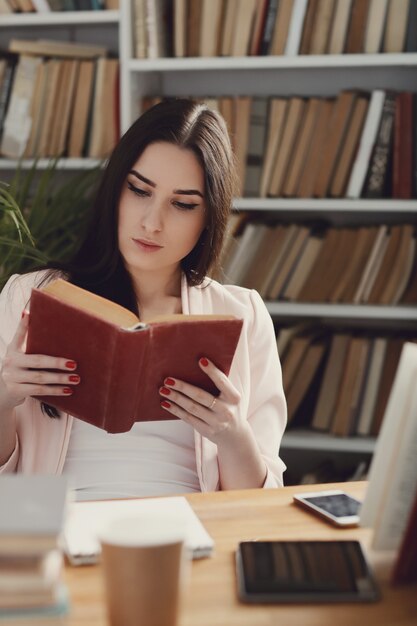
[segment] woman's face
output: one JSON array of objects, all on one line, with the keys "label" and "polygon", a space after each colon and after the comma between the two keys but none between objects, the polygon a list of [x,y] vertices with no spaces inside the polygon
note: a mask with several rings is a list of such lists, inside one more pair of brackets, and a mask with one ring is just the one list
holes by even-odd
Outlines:
[{"label": "woman's face", "polygon": [[118,245],[128,270],[133,274],[139,271],[162,271],[167,273],[177,270],[182,259],[188,255],[196,244],[205,226],[206,220],[204,193],[204,172],[193,152],[166,142],[158,142],[149,145],[133,166],[123,186],[119,204],[118,219]]}]

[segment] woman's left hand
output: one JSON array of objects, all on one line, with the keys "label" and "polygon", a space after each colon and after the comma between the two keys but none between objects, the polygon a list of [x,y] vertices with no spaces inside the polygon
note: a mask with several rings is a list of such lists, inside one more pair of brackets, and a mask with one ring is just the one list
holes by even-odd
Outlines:
[{"label": "woman's left hand", "polygon": [[239,417],[238,410],[240,395],[227,376],[205,357],[199,360],[199,366],[211,379],[220,392],[219,396],[214,396],[210,393],[200,388],[180,380],[169,377],[164,380],[164,387],[160,387],[161,404],[163,408],[192,426],[203,436],[217,444],[238,436],[246,426]]}]

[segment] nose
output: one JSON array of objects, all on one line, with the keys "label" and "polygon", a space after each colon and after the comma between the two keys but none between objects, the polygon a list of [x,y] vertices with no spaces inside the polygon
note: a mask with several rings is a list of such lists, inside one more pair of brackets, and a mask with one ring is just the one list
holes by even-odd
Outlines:
[{"label": "nose", "polygon": [[147,203],[147,206],[141,220],[141,225],[144,230],[151,233],[154,232],[160,232],[162,229],[163,220],[162,211],[163,210],[162,203],[158,203],[157,201],[152,201]]}]

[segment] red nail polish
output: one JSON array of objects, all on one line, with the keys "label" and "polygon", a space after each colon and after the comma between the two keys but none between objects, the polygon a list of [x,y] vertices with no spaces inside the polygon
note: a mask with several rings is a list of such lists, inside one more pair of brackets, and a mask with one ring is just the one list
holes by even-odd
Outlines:
[{"label": "red nail polish", "polygon": [[160,389],[160,393],[164,395],[170,395],[171,391],[165,387],[163,387]]},{"label": "red nail polish", "polygon": [[69,382],[77,383],[81,380],[80,379],[79,375],[70,375],[69,378]]},{"label": "red nail polish", "polygon": [[200,359],[200,363],[203,367],[207,367],[209,364],[208,360],[206,358],[202,358]]},{"label": "red nail polish", "polygon": [[165,408],[171,408],[171,404],[170,403],[166,401],[162,401],[161,404],[162,407]]},{"label": "red nail polish", "polygon": [[63,393],[66,395],[71,395],[73,392],[74,391],[70,388],[67,387],[63,388]]},{"label": "red nail polish", "polygon": [[29,315],[29,311],[25,309],[22,312],[21,317],[22,319],[28,315]]},{"label": "red nail polish", "polygon": [[174,386],[175,384],[175,380],[171,378],[166,378],[164,382],[165,385]]},{"label": "red nail polish", "polygon": [[77,365],[76,362],[71,360],[72,361],[68,361],[65,363],[65,367],[68,369],[72,369],[72,370],[76,369]]}]

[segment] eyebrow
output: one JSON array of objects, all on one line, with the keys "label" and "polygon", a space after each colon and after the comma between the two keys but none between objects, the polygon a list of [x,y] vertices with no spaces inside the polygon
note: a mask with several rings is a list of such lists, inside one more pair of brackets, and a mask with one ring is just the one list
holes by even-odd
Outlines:
[{"label": "eyebrow", "polygon": [[[199,190],[193,189],[178,189],[174,190],[174,194],[185,195],[196,195],[204,198],[203,194]],[[156,183],[147,178],[141,174],[137,171],[132,169],[129,173],[133,175],[139,179],[143,182],[149,185],[154,188],[156,187]]]}]

